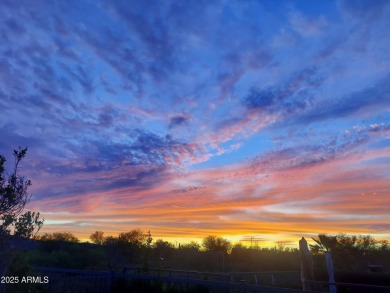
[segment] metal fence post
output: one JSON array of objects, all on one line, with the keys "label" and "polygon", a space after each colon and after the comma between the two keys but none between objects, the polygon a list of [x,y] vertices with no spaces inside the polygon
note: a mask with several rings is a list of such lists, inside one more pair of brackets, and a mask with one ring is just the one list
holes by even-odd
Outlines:
[{"label": "metal fence post", "polygon": [[106,293],[110,293],[111,291],[113,281],[114,275],[114,271],[112,271],[108,273],[108,280],[107,284]]},{"label": "metal fence post", "polygon": [[240,282],[242,286],[241,291],[242,293],[246,293],[246,280],[240,280]]}]

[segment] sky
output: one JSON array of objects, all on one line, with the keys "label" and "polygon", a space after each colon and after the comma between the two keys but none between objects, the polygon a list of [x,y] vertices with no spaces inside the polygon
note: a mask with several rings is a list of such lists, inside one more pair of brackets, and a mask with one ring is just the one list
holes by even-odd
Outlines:
[{"label": "sky", "polygon": [[152,232],[152,237],[184,242],[201,239],[207,235],[217,235],[236,241],[253,237],[265,243],[295,244],[303,236],[309,238],[322,233],[370,234],[377,238],[390,238],[390,24],[390,2],[385,0],[327,1],[207,1],[199,0],[173,1],[98,0],[57,1],[2,0],[0,6],[0,153],[12,163],[12,151],[20,146],[29,148],[19,173],[32,180],[31,200],[26,209],[42,212],[45,221],[42,233],[68,231],[85,240],[97,229],[110,236],[137,228]]}]

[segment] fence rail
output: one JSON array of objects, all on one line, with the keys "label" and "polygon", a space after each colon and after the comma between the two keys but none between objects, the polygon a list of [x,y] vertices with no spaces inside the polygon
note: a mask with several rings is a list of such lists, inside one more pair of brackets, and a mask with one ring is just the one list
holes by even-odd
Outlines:
[{"label": "fence rail", "polygon": [[[48,292],[53,292],[64,289],[58,287],[63,286],[69,291],[72,292],[71,284],[76,282],[78,287],[81,287],[80,292],[87,292],[91,285],[91,281],[96,282],[100,282],[97,292],[107,293],[111,292],[112,285],[115,280],[121,279],[140,280],[154,281],[167,286],[172,285],[178,285],[179,287],[198,286],[205,288],[204,292],[241,292],[286,293],[301,293],[301,290],[257,285],[247,283],[243,281],[239,282],[212,280],[206,280],[198,278],[191,278],[175,276],[168,276],[153,274],[142,274],[138,272],[126,273],[128,272],[121,273],[102,271],[94,271],[71,269],[67,269],[40,267],[37,266],[33,268],[39,272],[49,276]],[[168,270],[168,272],[178,274],[189,273],[189,275],[196,273],[192,272],[173,270]],[[205,273],[199,272],[200,275],[225,276],[230,276],[227,274]],[[85,280],[86,284],[79,281]]]},{"label": "fence rail", "polygon": [[[151,274],[143,274],[139,272],[127,272],[125,269],[122,273],[103,271],[97,271],[70,269],[39,267],[38,266],[33,269],[43,275],[48,276],[50,282],[43,287],[43,292],[87,292],[108,293],[113,292],[114,283],[119,280],[146,281],[156,284],[161,287],[168,288],[175,285],[179,290],[184,287],[183,291],[187,292],[219,292],[237,293],[255,293],[259,292],[264,293],[301,293],[328,292],[329,285],[334,285],[338,288],[349,288],[353,290],[347,292],[390,292],[390,287],[358,284],[342,283],[312,282],[317,291],[304,291],[297,289],[275,287],[258,284],[250,284],[244,281],[238,282],[231,281],[209,280],[204,279],[179,276],[158,274],[154,272]],[[169,270],[178,274],[188,273],[188,277],[197,272]],[[229,274],[212,274],[226,276]],[[150,293],[156,291],[146,291]],[[192,291],[191,288],[197,288]]]},{"label": "fence rail", "polygon": [[124,266],[122,273],[132,273],[156,275],[162,276],[177,277],[211,280],[229,282],[240,282],[244,281],[249,284],[273,287],[294,288],[298,288],[301,286],[300,275],[300,271],[278,271],[256,272],[232,272],[226,273],[204,272],[184,270],[178,270],[154,268],[149,268],[145,270],[140,267],[134,266]]},{"label": "fence rail", "polygon": [[390,286],[371,285],[365,284],[348,283],[336,282],[332,283],[328,282],[310,281],[307,281],[305,282],[311,283],[317,288],[322,288],[323,292],[330,292],[329,287],[334,286],[338,289],[340,289],[344,288],[350,290],[354,290],[352,291],[347,291],[350,292],[360,292],[364,293],[377,292],[385,292],[390,293]]}]

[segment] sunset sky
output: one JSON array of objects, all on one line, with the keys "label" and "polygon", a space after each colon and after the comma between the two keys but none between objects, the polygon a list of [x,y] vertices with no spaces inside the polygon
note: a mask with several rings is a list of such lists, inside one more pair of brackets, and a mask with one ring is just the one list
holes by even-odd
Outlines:
[{"label": "sunset sky", "polygon": [[28,146],[28,154],[21,166],[21,173],[32,180],[32,199],[26,209],[42,212],[46,221],[41,232],[68,231],[85,240],[97,229],[110,236],[137,228],[151,231],[153,237],[174,241],[199,240],[207,235],[220,235],[235,242],[244,237],[256,237],[269,244],[279,241],[295,243],[303,236],[309,238],[320,233],[340,233],[371,234],[377,238],[390,238],[390,1],[217,1],[120,1],[98,0],[94,1],[4,0],[0,2],[0,151],[11,164],[13,149]]}]

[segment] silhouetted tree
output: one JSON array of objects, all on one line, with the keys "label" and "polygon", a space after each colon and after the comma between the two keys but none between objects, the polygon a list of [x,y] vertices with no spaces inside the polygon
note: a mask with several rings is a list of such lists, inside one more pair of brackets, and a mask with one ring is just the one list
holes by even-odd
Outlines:
[{"label": "silhouetted tree", "polygon": [[311,238],[317,243],[313,245],[308,245],[310,246],[310,250],[314,253],[328,252],[333,253],[337,248],[337,237],[335,236],[323,234],[319,234],[317,238]]},{"label": "silhouetted tree", "polygon": [[164,257],[169,254],[170,254],[173,249],[174,249],[174,245],[171,243],[162,239],[159,239],[154,242],[153,247],[158,257]]},{"label": "silhouetted tree", "polygon": [[194,241],[191,241],[191,242],[184,244],[180,245],[180,248],[183,249],[189,249],[197,251],[199,251],[201,247],[200,244]]},{"label": "silhouetted tree", "polygon": [[[28,238],[34,235],[34,229],[39,230],[43,224],[43,219],[41,219],[39,213],[31,212],[27,212],[19,217],[29,199],[30,201],[31,195],[27,191],[28,187],[31,186],[31,181],[26,179],[19,174],[19,165],[21,161],[25,156],[27,152],[27,148],[21,149],[19,146],[19,149],[13,151],[14,161],[13,168],[11,173],[6,173],[4,165],[6,161],[4,156],[0,155],[0,274],[4,275],[12,261],[12,254],[10,248],[10,241],[11,237],[26,237]],[[14,235],[11,235],[10,227],[14,226]]]},{"label": "silhouetted tree", "polygon": [[171,243],[167,241],[165,241],[162,239],[158,239],[154,242],[153,247],[153,248],[158,249],[170,248],[174,248],[174,245]]},{"label": "silhouetted tree", "polygon": [[145,235],[146,237],[145,241],[146,247],[150,248],[151,246],[151,242],[152,244],[153,239],[149,230],[148,233]]},{"label": "silhouetted tree", "polygon": [[119,234],[118,238],[118,242],[121,244],[130,244],[135,246],[140,247],[144,244],[147,239],[147,235],[143,233],[144,232],[140,229],[134,229],[128,232],[123,232]]},{"label": "silhouetted tree", "polygon": [[377,242],[377,246],[378,250],[384,251],[389,250],[390,250],[390,245],[388,240],[382,239]]},{"label": "silhouetted tree", "polygon": [[41,217],[39,212],[35,212],[27,211],[27,212],[18,217],[14,223],[15,230],[14,234],[15,236],[19,236],[25,238],[30,238],[35,236],[39,231],[43,225],[45,219],[41,218]]},{"label": "silhouetted tree", "polygon": [[203,239],[202,244],[205,250],[208,251],[220,251],[226,253],[231,249],[231,242],[221,237],[210,235],[208,236],[207,236]]},{"label": "silhouetted tree", "polygon": [[13,236],[17,237],[28,238],[34,237],[39,231],[43,225],[44,221],[39,212],[34,212],[28,211],[23,214],[17,217],[11,214],[3,215],[2,218],[2,226],[3,232],[7,235],[11,235],[11,230],[13,226]]},{"label": "silhouetted tree", "polygon": [[312,238],[317,243],[309,246],[314,256],[315,255],[320,255],[327,251],[329,251],[332,255],[334,263],[336,269],[342,269],[349,270],[360,266],[360,269],[364,269],[366,264],[377,259],[378,251],[385,251],[388,246],[388,242],[384,240],[380,241],[376,240],[370,235],[348,235],[339,233],[338,235],[330,235],[322,234],[318,235],[318,238]]},{"label": "silhouetted tree", "polygon": [[12,215],[15,217],[21,213],[24,208],[26,203],[30,200],[31,195],[27,191],[28,187],[31,185],[31,181],[26,179],[19,174],[19,164],[26,154],[27,148],[23,149],[19,148],[19,150],[14,150],[13,154],[14,156],[14,165],[12,173],[9,176],[5,171],[4,164],[6,161],[5,157],[0,155],[0,216],[7,215]]},{"label": "silhouetted tree", "polygon": [[92,242],[96,244],[102,245],[104,242],[105,241],[104,236],[104,232],[102,231],[96,231],[89,236],[91,237],[89,237]]},{"label": "silhouetted tree", "polygon": [[53,233],[46,233],[37,238],[40,240],[47,241],[54,241],[73,242],[79,242],[79,239],[71,233],[69,232],[55,232]]},{"label": "silhouetted tree", "polygon": [[318,235],[318,238],[311,238],[317,243],[309,246],[311,250],[314,254],[326,252],[331,252],[332,254],[358,252],[365,252],[377,249],[385,244],[386,246],[386,241],[379,241],[375,240],[372,236],[368,235],[347,235],[341,233],[337,235],[330,235],[322,234]]},{"label": "silhouetted tree", "polygon": [[106,245],[114,245],[118,243],[118,237],[110,236],[106,236],[108,237],[104,237],[104,241],[103,244]]}]

